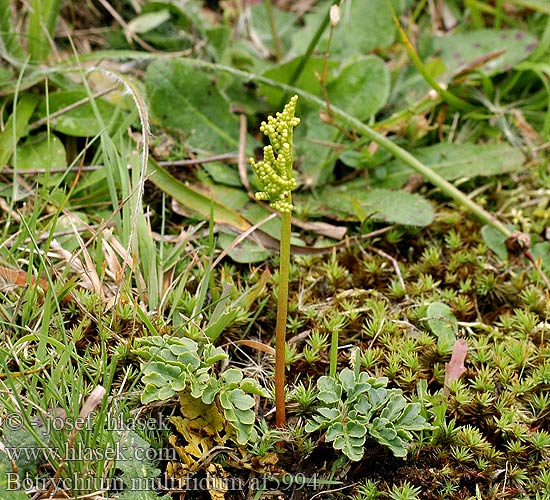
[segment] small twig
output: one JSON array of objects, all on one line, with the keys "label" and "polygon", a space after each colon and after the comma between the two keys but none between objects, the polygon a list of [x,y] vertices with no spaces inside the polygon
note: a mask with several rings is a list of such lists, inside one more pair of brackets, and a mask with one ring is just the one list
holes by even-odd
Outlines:
[{"label": "small twig", "polygon": [[523,252],[524,256],[531,262],[537,272],[544,282],[548,290],[550,290],[550,282],[544,271],[537,261],[533,256],[529,250]]},{"label": "small twig", "polygon": [[[405,282],[404,281],[397,260],[388,254],[381,250],[377,249],[372,246],[367,247],[372,251],[385,258],[389,260],[392,264],[401,286],[403,290],[406,290]],[[406,292],[404,296],[407,301],[410,298]],[[359,248],[364,252],[363,248],[361,247]]]},{"label": "small twig", "polygon": [[264,5],[266,10],[275,49],[275,53],[277,62],[281,61],[283,57],[283,51],[281,41],[275,25],[275,20],[271,3],[271,0],[264,0]]},{"label": "small twig", "polygon": [[161,52],[146,42],[140,37],[129,29],[128,25],[119,13],[106,0],[98,0],[101,4],[109,13],[120,25],[123,29],[127,40],[130,44],[133,40],[144,49],[150,52],[155,53],[161,53]]},{"label": "small twig", "polygon": [[222,252],[217,258],[212,265],[212,268],[215,268],[220,261],[236,246],[253,232],[264,224],[278,216],[276,215],[278,213],[274,212],[259,222],[255,224],[235,238]]},{"label": "small twig", "polygon": [[200,164],[213,162],[220,161],[230,163],[238,162],[239,157],[233,153],[226,153],[208,157],[203,159],[190,159],[170,161],[161,161],[157,162],[159,166],[167,167],[190,166]]},{"label": "small twig", "polygon": [[329,118],[331,115],[331,107],[326,84],[326,80],[328,73],[328,65],[331,46],[333,38],[334,30],[338,23],[340,18],[340,12],[338,4],[332,4],[329,10],[330,27],[327,45],[324,57],[322,72],[321,74],[317,76],[322,89],[326,105],[326,112]]},{"label": "small twig", "polygon": [[246,116],[243,112],[239,116],[239,137],[238,166],[238,170],[240,179],[242,184],[245,188],[249,196],[254,196],[250,188],[250,184],[247,173],[246,146],[247,123]]},{"label": "small twig", "polygon": [[310,499],[311,500],[321,495],[327,495],[331,493],[336,492],[355,487],[358,483],[354,483],[350,485],[348,485],[342,486],[342,487],[324,491],[321,491],[313,495]]},{"label": "small twig", "polygon": [[[195,165],[220,161],[223,162],[232,163],[238,161],[238,156],[231,153],[224,154],[216,155],[202,159],[198,158],[194,159],[177,160],[171,161],[161,161],[157,162],[160,166],[167,167],[194,166]],[[26,169],[22,170],[17,168],[17,175],[36,175],[46,173],[63,173],[74,170],[79,170],[84,172],[95,171],[102,169],[104,165],[90,165],[79,167],[77,164],[65,167],[44,168]],[[11,174],[15,173],[15,169],[9,167],[3,168],[3,173]],[[129,170],[132,165],[128,165]]]},{"label": "small twig", "polygon": [[[14,378],[21,377],[26,377],[29,375],[37,373],[44,371],[46,368],[45,366],[40,368],[28,370],[21,372],[9,372],[9,376]],[[8,377],[8,373],[6,373],[2,372],[1,374],[0,372],[0,380],[7,379]]]},{"label": "small twig", "polygon": [[[87,398],[79,414],[79,418],[75,421],[75,425],[73,430],[69,436],[67,446],[66,448],[67,452],[73,448],[77,434],[82,428],[86,420],[92,412],[101,402],[106,393],[106,391],[104,387],[97,385]],[[46,495],[50,495],[55,487],[68,458],[65,455],[58,466],[54,476],[51,480]]]},{"label": "small twig", "polygon": [[[69,105],[38,120],[29,125],[29,131],[35,130],[48,122],[53,120],[59,116],[60,116],[79,107],[88,103],[93,99],[99,98],[117,89],[118,85],[116,85],[109,88],[96,93],[90,97],[86,97]],[[52,172],[49,169],[48,172]],[[17,172],[20,173],[19,169]]]}]

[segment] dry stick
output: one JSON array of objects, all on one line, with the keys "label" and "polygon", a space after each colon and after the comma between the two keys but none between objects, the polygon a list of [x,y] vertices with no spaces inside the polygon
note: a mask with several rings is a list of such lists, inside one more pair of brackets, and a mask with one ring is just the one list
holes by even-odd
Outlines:
[{"label": "dry stick", "polygon": [[[88,103],[93,99],[96,99],[110,93],[118,88],[118,85],[116,85],[92,95],[91,97],[87,97],[73,103],[43,118],[36,121],[29,125],[29,131],[32,131],[40,127],[50,121],[62,115],[79,107]],[[48,172],[52,172],[49,169]],[[67,169],[64,169],[63,172]]]},{"label": "dry stick", "polygon": [[242,241],[264,224],[273,219],[278,215],[274,212],[267,217],[255,224],[235,238],[220,254],[216,259],[212,265],[212,268],[215,268],[224,257],[236,246]]},{"label": "dry stick", "polygon": [[[105,0],[98,0],[109,13],[120,25],[123,29],[128,42],[129,43],[133,40],[144,49],[153,53],[163,53],[154,47],[149,44],[136,34],[129,29],[128,25],[119,13]],[[190,54],[186,51],[180,53],[184,54]]]},{"label": "dry stick", "polygon": [[[373,251],[384,258],[388,259],[392,264],[401,286],[403,290],[406,290],[406,286],[399,267],[398,262],[395,258],[383,251],[376,248],[372,246],[368,246],[369,250]],[[410,298],[406,292],[404,296],[407,301]],[[361,246],[361,251],[365,253],[363,248]]]},{"label": "dry stick", "polygon": [[238,162],[238,169],[239,175],[241,182],[245,188],[249,196],[253,197],[253,194],[250,189],[250,184],[247,173],[246,148],[247,118],[246,120],[246,114],[242,113],[239,116],[239,139]]},{"label": "dry stick", "polygon": [[177,160],[171,161],[160,161],[156,163],[161,166],[169,167],[188,166],[219,161],[228,163],[232,163],[238,161],[239,157],[233,153],[227,153],[223,154],[215,155],[202,159],[198,158],[194,159]]},{"label": "dry stick", "polygon": [[278,33],[276,28],[274,15],[273,10],[271,4],[271,0],[264,0],[264,5],[267,12],[267,16],[269,21],[270,29],[274,43],[275,49],[276,59],[277,63],[281,61],[283,57],[283,53],[282,44]]},{"label": "dry stick", "polygon": [[[191,159],[168,161],[157,161],[158,165],[165,167],[193,166],[195,165],[219,161],[229,163],[237,161],[239,157],[234,154],[230,153],[216,155],[202,159]],[[105,167],[102,165],[89,165],[80,167],[77,165],[73,165],[66,167],[57,167],[49,169],[43,168],[28,169],[22,170],[17,170],[17,174],[22,176],[27,175],[35,175],[45,173],[65,173],[66,171],[79,170],[83,172],[96,171]],[[3,173],[13,173],[16,171],[10,167],[3,168]],[[127,168],[132,169],[131,164]]]}]

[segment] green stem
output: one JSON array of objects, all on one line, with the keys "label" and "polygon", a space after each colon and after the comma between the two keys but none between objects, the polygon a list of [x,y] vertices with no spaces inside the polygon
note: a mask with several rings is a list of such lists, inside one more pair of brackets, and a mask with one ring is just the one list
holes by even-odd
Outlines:
[{"label": "green stem", "polygon": [[281,229],[279,275],[278,298],[277,312],[275,357],[275,390],[276,412],[276,426],[280,428],[286,426],[285,401],[285,374],[286,362],[285,358],[286,344],[286,327],[288,307],[289,274],[290,264],[291,213],[284,212],[280,214],[281,216]]},{"label": "green stem", "polygon": [[395,13],[393,6],[390,1],[389,4],[392,11],[393,20],[402,41],[413,63],[426,82],[450,105],[458,109],[465,111],[471,111],[475,107],[454,95],[453,93],[441,87],[437,81],[432,76],[426,68],[422,61],[415,50],[409,38],[403,29],[399,20]]},{"label": "green stem", "polygon": [[[296,68],[288,82],[289,87],[295,85],[303,71],[308,61],[311,57],[320,39],[330,22],[330,6],[323,19],[317,29],[317,30],[310,41]],[[286,101],[288,96],[284,95],[281,101],[280,108]],[[335,0],[332,5],[340,5],[340,0]]]},{"label": "green stem", "polygon": [[331,335],[330,363],[329,372],[330,377],[336,375],[338,356],[339,329],[334,328]]},{"label": "green stem", "polygon": [[484,222],[493,226],[507,237],[511,236],[511,231],[501,222],[449,182],[408,152],[394,143],[386,137],[379,134],[368,126],[338,108],[331,106],[332,114],[334,118],[343,122],[352,127],[362,135],[372,140],[384,148],[394,156],[401,160],[434,185],[438,187],[447,195],[468,209],[477,217]]},{"label": "green stem", "polygon": [[283,53],[281,41],[276,28],[275,20],[271,3],[271,0],[264,0],[264,6],[266,10],[268,18],[274,44],[276,58],[277,62],[281,61],[283,57]]}]

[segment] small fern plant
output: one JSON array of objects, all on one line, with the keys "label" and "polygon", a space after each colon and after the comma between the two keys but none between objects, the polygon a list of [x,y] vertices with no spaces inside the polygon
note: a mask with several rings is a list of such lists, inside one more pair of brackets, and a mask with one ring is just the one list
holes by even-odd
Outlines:
[{"label": "small fern plant", "polygon": [[358,461],[362,459],[368,438],[390,449],[396,457],[406,457],[408,447],[413,439],[412,432],[425,430],[432,428],[420,413],[421,408],[420,403],[407,403],[400,389],[387,389],[388,378],[384,377],[376,378],[370,377],[364,372],[355,372],[346,368],[334,376],[321,376],[317,382],[319,407],[316,414],[307,423],[305,428],[306,432],[326,431],[325,436],[326,441],[332,442],[335,449],[340,450],[351,460]]},{"label": "small fern plant", "polygon": [[295,94],[285,106],[282,112],[276,113],[275,117],[269,116],[266,122],[262,122],[260,129],[269,139],[270,145],[263,147],[264,159],[258,162],[251,158],[250,162],[259,181],[262,190],[256,193],[256,199],[268,201],[271,207],[280,212],[281,222],[280,257],[276,332],[275,361],[275,383],[276,427],[282,427],[286,426],[285,401],[285,359],[286,329],[288,306],[288,292],[290,257],[291,215],[294,207],[292,203],[292,191],[297,188],[297,183],[293,173],[293,128],[300,124],[300,119],[295,116],[296,103],[299,96]]}]

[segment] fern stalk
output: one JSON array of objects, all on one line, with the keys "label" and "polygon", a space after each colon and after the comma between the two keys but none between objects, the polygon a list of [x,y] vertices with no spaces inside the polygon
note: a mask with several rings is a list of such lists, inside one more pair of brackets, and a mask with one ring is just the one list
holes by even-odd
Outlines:
[{"label": "fern stalk", "polygon": [[275,359],[275,383],[276,427],[284,427],[286,423],[285,396],[285,373],[286,361],[285,357],[286,345],[286,329],[288,306],[290,255],[291,217],[291,213],[281,213],[281,228],[280,251],[279,274],[276,332]]},{"label": "fern stalk", "polygon": [[293,128],[299,124],[300,120],[294,116],[297,98],[296,94],[285,106],[283,111],[276,113],[275,117],[269,116],[267,122],[262,122],[260,129],[269,139],[270,145],[264,147],[264,159],[256,163],[253,158],[250,161],[263,190],[255,194],[257,199],[269,201],[271,207],[280,212],[281,226],[278,302],[276,328],[275,383],[276,427],[284,427],[286,423],[285,400],[285,370],[286,328],[288,308],[288,299],[290,256],[291,216],[293,208],[291,192],[298,186],[292,171],[293,161]]}]

